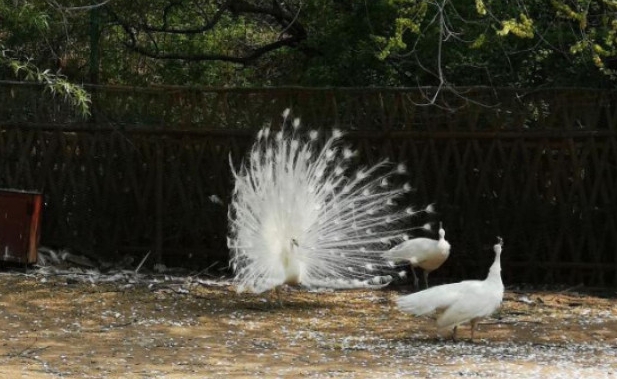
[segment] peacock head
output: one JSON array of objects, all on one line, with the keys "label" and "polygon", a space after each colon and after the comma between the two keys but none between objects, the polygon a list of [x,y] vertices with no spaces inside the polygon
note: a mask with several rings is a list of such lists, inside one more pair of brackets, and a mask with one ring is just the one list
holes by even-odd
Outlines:
[{"label": "peacock head", "polygon": [[439,225],[439,229],[438,234],[439,232],[439,236],[441,239],[445,238],[445,230],[443,228],[442,222],[440,222]]},{"label": "peacock head", "polygon": [[296,238],[292,238],[290,242],[291,249],[293,250],[294,247],[299,247],[299,245]]},{"label": "peacock head", "polygon": [[502,250],[503,243],[503,239],[499,236],[497,237],[498,243],[494,245],[494,250],[495,254],[501,254]]}]

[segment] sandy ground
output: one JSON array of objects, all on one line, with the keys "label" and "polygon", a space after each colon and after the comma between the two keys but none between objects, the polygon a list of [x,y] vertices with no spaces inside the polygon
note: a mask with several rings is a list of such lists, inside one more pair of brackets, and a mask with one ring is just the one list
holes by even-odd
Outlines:
[{"label": "sandy ground", "polygon": [[460,328],[458,343],[438,333],[431,318],[416,318],[398,311],[392,301],[404,288],[365,291],[310,292],[290,288],[283,292],[284,305],[280,307],[267,295],[238,294],[225,281],[200,281],[165,277],[146,283],[96,283],[60,276],[4,274],[0,275],[0,317],[1,321],[0,378],[227,378],[284,377],[303,378],[394,378],[398,377],[439,378],[617,378],[617,297],[602,297],[570,291],[555,292],[507,290],[501,311],[480,324],[475,341],[469,341],[469,327]]}]

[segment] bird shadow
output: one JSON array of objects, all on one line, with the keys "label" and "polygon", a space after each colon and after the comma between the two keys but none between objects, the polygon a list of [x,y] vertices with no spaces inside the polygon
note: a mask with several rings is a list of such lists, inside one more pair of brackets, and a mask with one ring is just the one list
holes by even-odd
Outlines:
[{"label": "bird shadow", "polygon": [[234,310],[242,310],[262,312],[301,311],[324,309],[328,309],[332,308],[332,303],[323,300],[319,293],[315,293],[303,291],[295,290],[293,291],[285,291],[277,295],[276,293],[252,294],[247,293],[243,294],[234,294],[233,304],[229,304],[229,307]]},{"label": "bird shadow", "polygon": [[274,313],[284,311],[303,311],[310,310],[331,308],[330,305],[319,303],[315,303],[308,301],[284,301],[280,303],[276,301],[262,301],[258,300],[243,300],[236,303],[231,308],[234,310],[241,310]]},{"label": "bird shadow", "polygon": [[392,339],[392,342],[403,345],[412,347],[415,346],[457,346],[466,345],[475,346],[484,344],[483,340],[477,338],[472,340],[468,337],[460,337],[455,340],[450,336],[435,335],[429,336],[422,335],[424,336],[414,336],[396,337]]}]

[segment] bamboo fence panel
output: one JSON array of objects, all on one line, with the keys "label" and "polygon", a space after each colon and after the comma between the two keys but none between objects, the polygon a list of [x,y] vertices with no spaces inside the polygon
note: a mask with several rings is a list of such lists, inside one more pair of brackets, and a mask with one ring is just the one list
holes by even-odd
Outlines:
[{"label": "bamboo fence panel", "polygon": [[348,142],[360,151],[358,164],[387,159],[408,164],[413,192],[406,201],[419,206],[434,202],[438,212],[430,220],[443,222],[453,247],[451,259],[434,275],[437,282],[484,276],[492,258],[491,246],[497,234],[504,238],[503,275],[508,283],[559,283],[613,286],[617,284],[617,93],[609,91],[565,89],[531,90],[468,88],[439,94],[437,106],[424,104],[432,89],[324,89],[286,88],[230,89],[93,87],[93,118],[81,121],[69,107],[42,94],[40,87],[0,82],[0,157],[0,187],[43,190],[45,197],[42,243],[64,247],[105,258],[134,254],[139,258],[150,249],[165,263],[201,267],[215,263],[227,265],[226,231],[227,207],[232,186],[229,158],[238,166],[252,142],[253,135],[260,126],[279,127],[281,110],[290,106],[308,128],[340,128],[346,131]]}]

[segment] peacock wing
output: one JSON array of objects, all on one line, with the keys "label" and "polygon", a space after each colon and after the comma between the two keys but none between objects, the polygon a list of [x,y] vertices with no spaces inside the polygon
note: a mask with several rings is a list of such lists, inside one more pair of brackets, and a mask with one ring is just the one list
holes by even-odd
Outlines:
[{"label": "peacock wing", "polygon": [[397,305],[401,311],[413,314],[418,316],[430,313],[436,310],[444,309],[449,307],[465,294],[462,292],[466,289],[459,283],[453,283],[433,287],[410,295],[400,296],[397,300]]},{"label": "peacock wing", "polygon": [[435,249],[437,241],[428,238],[420,237],[405,241],[384,253],[384,258],[396,261],[401,261],[405,260],[410,262],[415,265],[429,258]]},{"label": "peacock wing", "polygon": [[486,281],[464,281],[460,283],[460,292],[456,299],[446,308],[444,312],[437,320],[437,326],[441,329],[450,328],[475,318],[486,317],[495,311],[499,306],[501,302],[501,297],[498,292],[498,288],[492,288]]}]

